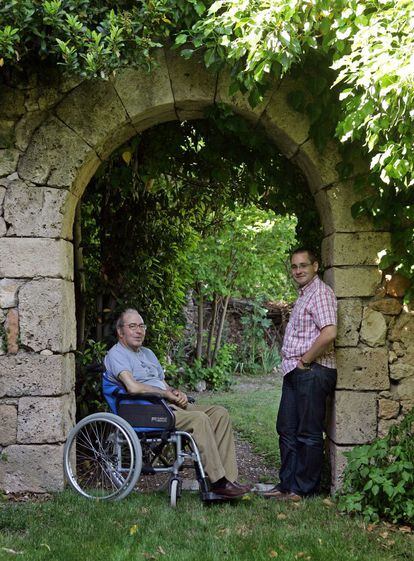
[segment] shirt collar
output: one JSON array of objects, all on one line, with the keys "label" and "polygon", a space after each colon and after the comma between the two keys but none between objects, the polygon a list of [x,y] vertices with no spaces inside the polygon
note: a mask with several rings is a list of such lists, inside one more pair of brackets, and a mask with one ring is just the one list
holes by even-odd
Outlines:
[{"label": "shirt collar", "polygon": [[301,297],[302,296],[306,294],[315,288],[319,281],[320,280],[317,274],[316,274],[314,278],[306,285],[302,288],[299,289],[299,293]]}]

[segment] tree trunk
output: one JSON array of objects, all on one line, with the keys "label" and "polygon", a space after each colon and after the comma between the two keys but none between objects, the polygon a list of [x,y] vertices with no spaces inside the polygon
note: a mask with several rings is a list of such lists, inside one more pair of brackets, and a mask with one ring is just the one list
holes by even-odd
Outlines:
[{"label": "tree trunk", "polygon": [[96,304],[96,313],[97,311],[96,318],[97,319],[96,326],[96,340],[97,342],[102,341],[103,337],[103,294],[101,293],[97,295]]},{"label": "tree trunk", "polygon": [[77,341],[77,349],[81,351],[84,349],[85,337],[86,300],[86,288],[84,266],[83,259],[82,236],[81,211],[81,200],[76,207],[73,231],[74,255],[74,272],[76,305],[76,319]]},{"label": "tree trunk", "polygon": [[212,307],[212,313],[210,325],[208,338],[208,342],[206,354],[207,360],[207,367],[211,367],[212,361],[212,344],[214,336],[215,327],[217,315],[218,305],[218,295],[214,292]]},{"label": "tree trunk", "polygon": [[221,314],[219,326],[215,344],[214,351],[212,359],[212,363],[211,366],[214,366],[216,361],[218,351],[220,347],[223,330],[229,301],[231,295],[227,295],[225,299],[223,307]]},{"label": "tree trunk", "polygon": [[196,287],[197,301],[197,314],[198,312],[197,336],[196,359],[199,360],[202,358],[203,338],[204,330],[204,307],[203,296],[200,282],[198,282]]}]

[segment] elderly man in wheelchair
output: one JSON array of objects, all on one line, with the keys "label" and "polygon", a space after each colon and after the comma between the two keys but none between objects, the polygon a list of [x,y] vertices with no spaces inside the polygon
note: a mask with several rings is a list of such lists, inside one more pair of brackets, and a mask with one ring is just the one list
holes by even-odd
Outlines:
[{"label": "elderly man in wheelchair", "polygon": [[[103,391],[112,413],[96,413],[79,422],[70,433],[64,450],[64,467],[66,476],[72,488],[86,497],[108,499],[120,499],[126,496],[135,488],[141,472],[151,474],[163,472],[169,474],[169,490],[171,505],[175,506],[181,492],[180,473],[184,467],[194,467],[202,499],[206,501],[238,499],[250,491],[250,487],[237,482],[237,467],[232,426],[227,410],[220,406],[200,406],[189,403],[189,399],[182,391],[169,387],[165,381],[163,369],[154,353],[143,345],[146,329],[143,319],[136,310],[127,309],[120,316],[116,324],[118,343],[111,348],[105,358],[105,372],[103,376]],[[166,448],[173,449],[171,461],[165,453]]]}]

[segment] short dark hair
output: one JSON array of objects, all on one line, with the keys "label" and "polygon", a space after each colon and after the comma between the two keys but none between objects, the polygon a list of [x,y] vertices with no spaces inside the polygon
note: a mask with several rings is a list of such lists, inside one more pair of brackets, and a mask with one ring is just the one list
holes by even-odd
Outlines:
[{"label": "short dark hair", "polygon": [[303,246],[296,249],[291,253],[291,258],[295,255],[301,253],[307,253],[312,264],[319,261],[317,254],[314,250],[308,247]]},{"label": "short dark hair", "polygon": [[136,313],[140,314],[137,309],[129,308],[127,309],[126,309],[122,312],[121,313],[116,322],[115,326],[117,330],[121,328],[124,324],[124,318],[126,314],[131,313]]}]

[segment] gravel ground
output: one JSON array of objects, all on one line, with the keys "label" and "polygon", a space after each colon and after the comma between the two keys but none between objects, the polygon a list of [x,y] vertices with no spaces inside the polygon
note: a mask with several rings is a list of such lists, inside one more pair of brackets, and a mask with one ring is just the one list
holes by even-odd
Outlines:
[{"label": "gravel ground", "polygon": [[241,482],[249,483],[254,485],[260,483],[276,483],[278,479],[278,470],[274,468],[270,468],[264,463],[262,458],[256,453],[252,451],[250,444],[236,437],[236,449],[239,471],[239,478]]}]

